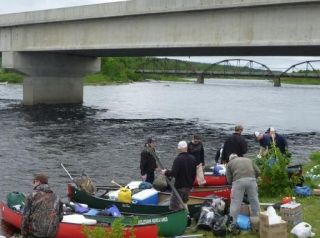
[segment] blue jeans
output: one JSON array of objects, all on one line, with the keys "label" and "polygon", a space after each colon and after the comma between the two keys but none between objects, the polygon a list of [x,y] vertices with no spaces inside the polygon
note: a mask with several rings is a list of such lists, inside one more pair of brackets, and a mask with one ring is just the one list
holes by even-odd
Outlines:
[{"label": "blue jeans", "polygon": [[257,185],[256,180],[255,178],[243,178],[232,182],[231,200],[230,211],[230,215],[233,219],[233,223],[235,224],[240,211],[240,209],[243,199],[245,191],[247,193],[249,202],[251,207],[252,215],[254,216],[258,216],[260,211],[260,208],[258,196],[258,189]]}]

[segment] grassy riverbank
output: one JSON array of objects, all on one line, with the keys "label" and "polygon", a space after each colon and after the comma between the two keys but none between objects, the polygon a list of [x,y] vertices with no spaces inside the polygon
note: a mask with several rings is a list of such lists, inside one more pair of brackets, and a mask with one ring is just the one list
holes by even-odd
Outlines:
[{"label": "grassy riverbank", "polygon": [[[186,82],[190,81],[178,76],[164,75],[155,74],[157,75],[136,73],[136,69],[154,70],[152,69],[163,70],[191,70],[202,71],[209,67],[211,64],[184,61],[162,58],[138,57],[103,57],[101,60],[101,68],[100,72],[93,74],[88,74],[84,79],[84,85],[99,85],[116,84],[136,82],[149,80],[164,81]],[[24,76],[23,75],[8,71],[0,68],[0,82],[7,82],[10,84],[22,84]],[[282,78],[280,83],[287,84],[314,85],[320,85],[320,79],[296,78]],[[213,67],[218,72],[223,72],[224,68],[221,64]],[[244,79],[258,79],[253,77],[245,77]],[[239,68],[238,66],[229,66],[234,67]]]},{"label": "grassy riverbank", "polygon": [[[312,227],[312,231],[316,233],[316,237],[320,237],[320,217],[318,212],[319,206],[320,197],[312,195],[308,197],[297,197],[296,200],[297,202],[301,203],[303,211],[303,221],[309,223]],[[308,171],[314,166],[320,164],[320,152],[316,152],[311,154],[309,163],[304,165],[303,167],[304,175]],[[204,234],[204,236],[209,238],[212,237],[216,237],[210,232],[201,230],[197,230],[193,227],[187,229],[186,234]],[[261,203],[277,203],[281,201],[282,197],[260,197],[259,199]],[[245,238],[258,238],[260,234],[249,231],[243,231],[236,237]],[[313,187],[320,185],[320,181],[319,179],[311,181],[309,178],[304,184]],[[291,232],[292,227],[288,226],[288,232]],[[290,233],[289,238],[297,237],[291,234]],[[261,209],[266,209],[266,207],[261,207]],[[279,211],[276,213],[279,214]],[[320,168],[319,171],[320,175]]]},{"label": "grassy riverbank", "polygon": [[0,68],[0,82],[7,82],[11,84],[22,84],[23,82],[23,76],[19,74],[12,72],[7,71],[5,70],[1,70]]},{"label": "grassy riverbank", "polygon": [[281,83],[285,84],[289,84],[306,85],[320,85],[320,79],[310,78],[281,78]]}]

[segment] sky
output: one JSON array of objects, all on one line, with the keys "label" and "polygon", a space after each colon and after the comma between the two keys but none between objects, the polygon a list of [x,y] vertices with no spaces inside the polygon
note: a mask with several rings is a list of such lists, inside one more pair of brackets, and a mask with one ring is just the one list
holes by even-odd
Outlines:
[{"label": "sky", "polygon": [[[95,4],[102,3],[124,1],[126,0],[0,0],[0,15],[3,14],[21,12],[57,8],[75,6]],[[213,63],[223,60],[228,59],[232,59],[237,58],[254,60],[260,63],[264,64],[273,70],[284,71],[292,65],[305,61],[310,60],[320,60],[320,57],[249,57],[251,58],[245,57],[230,56],[228,57],[178,57],[178,59],[187,60],[198,62]],[[320,63],[313,66],[319,69],[320,67]]]}]

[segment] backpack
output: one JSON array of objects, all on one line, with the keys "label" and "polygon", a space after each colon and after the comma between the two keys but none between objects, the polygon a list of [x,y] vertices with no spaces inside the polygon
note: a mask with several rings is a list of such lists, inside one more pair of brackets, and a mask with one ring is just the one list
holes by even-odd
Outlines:
[{"label": "backpack", "polygon": [[26,198],[24,194],[20,192],[12,192],[8,194],[6,198],[7,200],[7,205],[12,209],[16,210],[20,210],[24,207]]},{"label": "backpack", "polygon": [[215,236],[221,237],[225,237],[227,234],[228,228],[232,220],[232,218],[228,215],[222,215],[220,216],[216,216],[214,225],[213,226],[212,231]]},{"label": "backpack", "polygon": [[208,230],[208,231],[212,229],[213,228],[214,218],[215,220],[215,215],[213,207],[205,206],[201,208],[201,211],[197,225],[197,227],[201,229]]},{"label": "backpack", "polygon": [[96,187],[92,181],[91,178],[84,174],[80,177],[80,178],[75,181],[76,185],[82,190],[88,193],[89,194],[94,195],[96,192]]}]

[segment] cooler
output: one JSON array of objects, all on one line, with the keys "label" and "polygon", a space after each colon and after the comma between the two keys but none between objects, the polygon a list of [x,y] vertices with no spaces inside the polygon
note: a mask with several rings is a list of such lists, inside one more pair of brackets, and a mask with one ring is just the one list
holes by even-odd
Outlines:
[{"label": "cooler", "polygon": [[132,190],[134,189],[138,189],[140,184],[143,182],[141,181],[132,181],[125,186]]},{"label": "cooler", "polygon": [[145,189],[137,193],[132,196],[132,203],[136,204],[145,205],[157,205],[159,200],[158,193],[158,191],[154,189]]}]

